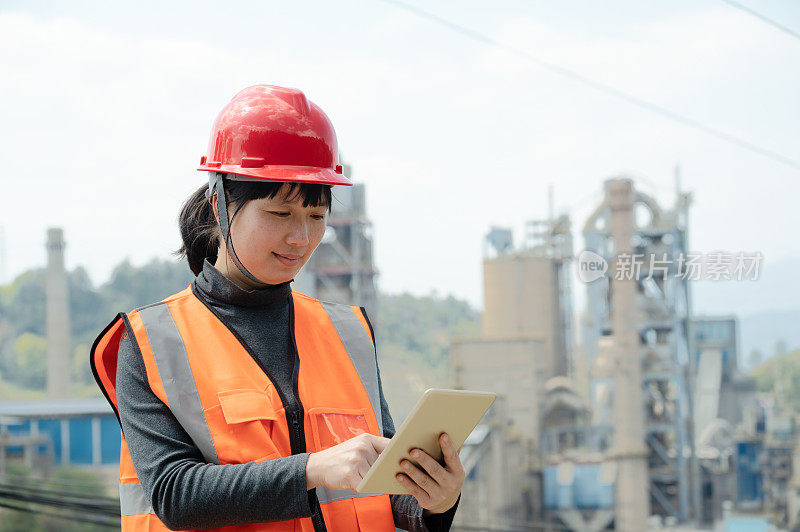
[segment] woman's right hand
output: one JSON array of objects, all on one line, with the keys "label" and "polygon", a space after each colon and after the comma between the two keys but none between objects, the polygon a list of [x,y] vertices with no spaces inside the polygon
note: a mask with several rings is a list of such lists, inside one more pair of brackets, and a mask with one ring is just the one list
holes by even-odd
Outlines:
[{"label": "woman's right hand", "polygon": [[362,433],[341,443],[318,452],[310,453],[306,466],[307,489],[324,486],[334,489],[355,489],[382,451],[386,448],[391,439],[367,433]]}]

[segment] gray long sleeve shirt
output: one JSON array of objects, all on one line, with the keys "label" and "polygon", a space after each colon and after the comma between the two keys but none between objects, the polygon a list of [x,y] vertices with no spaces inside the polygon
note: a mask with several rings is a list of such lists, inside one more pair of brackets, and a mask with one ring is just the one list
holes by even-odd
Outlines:
[{"label": "gray long sleeve shirt", "polygon": [[[136,473],[159,519],[171,529],[203,529],[239,524],[286,520],[312,516],[315,489],[306,490],[306,464],[309,452],[258,462],[222,465],[206,463],[199,450],[166,405],[150,390],[141,353],[135,339],[125,334],[120,344],[116,379],[118,408],[124,433]],[[290,348],[289,321],[291,290],[288,282],[253,291],[243,290],[205,260],[202,271],[192,283],[194,292],[232,327],[250,347],[262,366],[267,367],[287,401],[297,402],[291,386],[294,355]],[[459,501],[448,512],[423,516],[423,509],[412,495],[389,495],[396,528],[418,532],[449,531]],[[384,436],[391,438],[396,431],[383,393],[378,373]]]}]

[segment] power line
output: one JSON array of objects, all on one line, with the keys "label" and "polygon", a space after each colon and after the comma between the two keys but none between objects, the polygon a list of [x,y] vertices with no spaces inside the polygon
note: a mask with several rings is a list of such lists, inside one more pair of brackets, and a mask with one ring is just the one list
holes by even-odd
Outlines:
[{"label": "power line", "polygon": [[800,39],[800,34],[789,28],[755,11],[748,7],[733,0],[721,0],[724,2],[747,13],[784,32],[795,38]]},{"label": "power line", "polygon": [[704,124],[698,121],[632,95],[611,86],[594,80],[575,71],[538,58],[530,53],[458,24],[398,0],[381,0],[395,6],[485,44],[497,47],[545,68],[555,73],[587,85],[597,90],[614,96],[657,114],[664,116],[672,120],[705,132],[731,143],[800,170],[800,161],[796,160]]}]

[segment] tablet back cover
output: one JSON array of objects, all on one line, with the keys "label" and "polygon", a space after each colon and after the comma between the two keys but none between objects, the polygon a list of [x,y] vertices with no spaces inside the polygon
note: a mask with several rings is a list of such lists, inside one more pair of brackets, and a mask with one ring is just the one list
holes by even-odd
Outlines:
[{"label": "tablet back cover", "polygon": [[408,453],[412,448],[421,448],[444,466],[444,460],[437,436],[443,432],[447,432],[458,452],[468,436],[474,429],[496,398],[496,394],[492,392],[440,389],[432,389],[426,391],[397,430],[390,443],[383,451],[359,484],[355,491],[366,494],[406,494],[410,493],[396,479],[395,475],[403,470],[400,465],[401,459],[407,459],[425,471]]}]

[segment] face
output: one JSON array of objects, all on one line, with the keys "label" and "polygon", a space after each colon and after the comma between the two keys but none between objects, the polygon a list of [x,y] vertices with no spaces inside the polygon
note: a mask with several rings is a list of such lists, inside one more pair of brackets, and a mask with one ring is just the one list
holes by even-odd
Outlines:
[{"label": "face", "polygon": [[[248,271],[265,283],[276,284],[291,280],[308,260],[322,238],[326,228],[327,205],[304,207],[302,198],[296,189],[292,197],[287,197],[288,185],[284,185],[273,198],[265,198],[248,201],[235,216],[230,229],[236,255]],[[263,288],[243,274],[233,262],[228,253],[224,242],[222,241],[215,267],[242,288],[249,290]],[[213,197],[213,209],[218,222],[220,217]],[[237,209],[228,205],[229,217]]]}]

